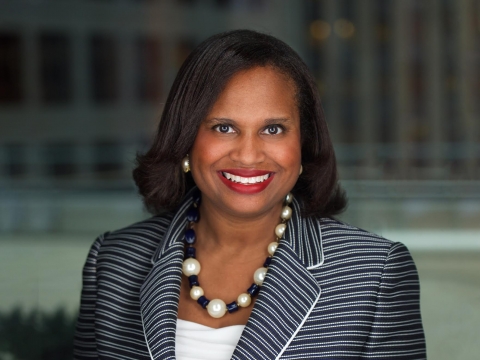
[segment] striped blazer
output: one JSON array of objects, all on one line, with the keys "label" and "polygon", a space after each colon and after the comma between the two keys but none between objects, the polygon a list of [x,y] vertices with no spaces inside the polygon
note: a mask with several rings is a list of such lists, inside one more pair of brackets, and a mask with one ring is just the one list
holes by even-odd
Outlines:
[{"label": "striped blazer", "polygon": [[[231,359],[426,359],[425,342],[419,307],[419,284],[416,268],[406,247],[373,234],[329,218],[317,219],[301,218],[298,203],[293,201],[293,214],[284,237],[280,241],[249,319]],[[154,217],[123,229],[105,234],[97,238],[90,250],[83,272],[83,286],[80,312],[76,329],[74,359],[175,359],[175,333],[184,254],[183,234],[186,226],[186,211],[193,201],[187,197],[176,213]]]}]

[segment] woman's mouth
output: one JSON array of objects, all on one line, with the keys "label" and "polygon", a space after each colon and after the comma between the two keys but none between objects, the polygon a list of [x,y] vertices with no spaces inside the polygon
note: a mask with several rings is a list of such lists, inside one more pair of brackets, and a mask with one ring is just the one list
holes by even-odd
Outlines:
[{"label": "woman's mouth", "polygon": [[246,185],[261,183],[267,180],[271,175],[271,173],[259,176],[244,177],[236,175],[226,172],[222,172],[223,177],[235,183]]},{"label": "woman's mouth", "polygon": [[254,194],[265,190],[275,176],[275,173],[264,170],[248,169],[223,169],[217,172],[219,177],[228,188],[238,193],[245,194]]}]

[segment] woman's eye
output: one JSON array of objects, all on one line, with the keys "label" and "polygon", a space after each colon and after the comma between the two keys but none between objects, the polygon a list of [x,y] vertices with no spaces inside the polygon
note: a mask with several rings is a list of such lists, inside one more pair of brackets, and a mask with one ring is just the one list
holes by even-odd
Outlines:
[{"label": "woman's eye", "polygon": [[281,126],[277,125],[270,125],[264,130],[264,134],[265,133],[269,135],[275,135],[279,134],[283,132],[283,128]]},{"label": "woman's eye", "polygon": [[221,125],[217,125],[213,128],[217,131],[223,133],[230,133],[234,131],[230,125],[220,124]]}]

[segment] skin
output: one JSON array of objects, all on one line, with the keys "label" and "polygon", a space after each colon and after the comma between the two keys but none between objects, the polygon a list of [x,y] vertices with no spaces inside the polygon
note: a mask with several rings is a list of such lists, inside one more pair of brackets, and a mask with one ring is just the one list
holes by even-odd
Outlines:
[{"label": "skin", "polygon": [[[301,161],[300,120],[293,82],[284,75],[269,67],[257,67],[236,74],[229,81],[200,127],[190,153],[190,164],[193,177],[202,194],[202,203],[200,207],[200,221],[195,228],[197,236],[197,258],[202,266],[198,279],[208,299],[220,298],[227,303],[233,301],[252,284],[254,271],[263,265],[264,260],[268,256],[267,245],[275,239],[274,228],[280,221],[280,214],[285,195],[293,188],[298,178]],[[251,312],[253,305],[218,319],[211,318],[189,295],[188,279],[184,276],[181,289],[178,318],[217,328],[233,325],[245,325]],[[224,184],[218,174],[221,169],[255,169],[273,172],[274,176],[267,188],[256,194],[242,194],[234,191]]]}]

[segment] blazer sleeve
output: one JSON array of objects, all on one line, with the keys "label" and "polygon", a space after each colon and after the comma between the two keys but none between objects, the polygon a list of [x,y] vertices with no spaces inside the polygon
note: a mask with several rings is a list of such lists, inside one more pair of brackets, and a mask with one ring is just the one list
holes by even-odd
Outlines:
[{"label": "blazer sleeve", "polygon": [[384,267],[379,288],[373,324],[367,341],[364,347],[361,359],[367,359],[392,358],[402,360],[426,359],[426,348],[420,310],[420,290],[417,269],[407,248],[401,243],[393,243],[389,251]]},{"label": "blazer sleeve", "polygon": [[105,233],[97,238],[91,247],[83,269],[83,281],[79,315],[77,320],[74,341],[74,359],[78,360],[89,359],[98,359],[96,346],[95,327],[95,313],[97,297],[97,258],[99,250],[104,240],[108,233]]}]

